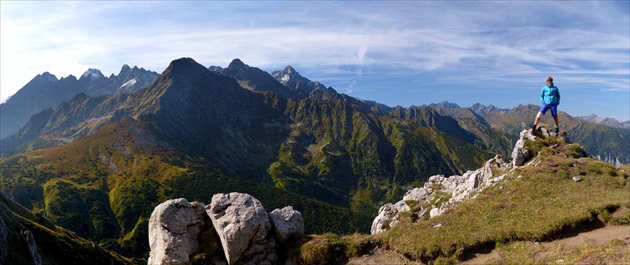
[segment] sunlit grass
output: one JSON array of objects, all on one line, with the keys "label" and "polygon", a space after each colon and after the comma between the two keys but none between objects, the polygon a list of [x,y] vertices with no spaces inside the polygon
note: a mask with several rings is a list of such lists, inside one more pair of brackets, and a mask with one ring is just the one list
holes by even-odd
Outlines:
[{"label": "sunlit grass", "polygon": [[[531,259],[536,247],[527,242],[556,239],[565,232],[592,226],[600,226],[604,224],[627,224],[630,217],[627,210],[623,215],[613,216],[612,212],[617,208],[630,208],[630,167],[625,165],[618,169],[607,163],[590,158],[575,158],[564,154],[566,150],[578,148],[561,144],[555,151],[543,152],[533,160],[533,165],[505,172],[505,180],[487,188],[475,198],[464,202],[454,209],[432,219],[416,218],[400,218],[401,224],[382,234],[374,236],[356,235],[341,242],[346,245],[352,244],[368,248],[377,246],[394,251],[411,260],[443,264],[451,264],[464,257],[466,253],[488,246],[498,246],[505,256],[498,264],[547,264],[562,260],[566,265],[581,262],[628,262],[627,242],[612,242],[600,247],[586,243],[580,247],[545,250],[553,254]],[[302,254],[310,253],[322,240],[307,240],[309,246],[302,250]],[[356,251],[342,254],[348,257],[357,256]],[[545,145],[541,150],[551,148]],[[582,180],[575,181],[576,176]]]}]

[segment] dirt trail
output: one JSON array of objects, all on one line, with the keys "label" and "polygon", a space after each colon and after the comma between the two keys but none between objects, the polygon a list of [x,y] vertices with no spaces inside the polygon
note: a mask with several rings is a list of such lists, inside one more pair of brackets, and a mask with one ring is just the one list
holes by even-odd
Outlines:
[{"label": "dirt trail", "polygon": [[[550,246],[553,244],[562,244],[566,246],[574,246],[582,244],[587,240],[597,245],[605,243],[615,239],[626,240],[630,237],[630,226],[625,225],[623,226],[608,226],[590,231],[580,233],[576,235],[548,242],[541,242],[540,244],[544,246]],[[392,251],[377,250],[374,254],[365,256],[352,258],[348,263],[353,265],[366,264],[373,264],[371,265],[382,264],[392,265],[399,264],[422,264],[415,262],[411,262],[402,257],[398,254]],[[498,250],[495,249],[486,254],[482,253],[476,254],[474,258],[462,262],[459,264],[484,264],[499,257]]]}]

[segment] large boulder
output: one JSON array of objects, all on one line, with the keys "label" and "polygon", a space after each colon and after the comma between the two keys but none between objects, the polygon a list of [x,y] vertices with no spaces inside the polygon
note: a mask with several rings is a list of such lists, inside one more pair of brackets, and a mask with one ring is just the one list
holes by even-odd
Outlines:
[{"label": "large boulder", "polygon": [[294,210],[292,206],[288,206],[281,209],[276,209],[269,213],[270,220],[274,231],[276,240],[280,243],[284,243],[291,235],[296,234],[300,235],[304,233],[304,221],[300,211]]},{"label": "large boulder", "polygon": [[269,232],[271,228],[269,217],[260,201],[248,194],[238,193],[235,192],[227,194],[215,194],[210,205],[206,206],[206,211],[211,220],[219,236],[227,260],[229,264],[244,263],[252,263],[257,264],[270,263],[270,260],[278,256],[275,252],[275,239],[269,236]]},{"label": "large boulder", "polygon": [[203,224],[203,220],[205,206],[203,203],[195,202],[191,203],[184,198],[169,200],[157,206],[151,215],[149,222],[149,242],[151,251],[148,262],[149,265],[169,265],[190,264],[190,255],[198,252],[199,248],[198,236],[200,232],[200,228]]}]

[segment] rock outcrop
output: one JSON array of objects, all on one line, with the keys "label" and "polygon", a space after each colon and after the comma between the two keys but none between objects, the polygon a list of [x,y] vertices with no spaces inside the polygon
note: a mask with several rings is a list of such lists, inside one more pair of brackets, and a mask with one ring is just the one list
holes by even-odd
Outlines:
[{"label": "rock outcrop", "polygon": [[[149,233],[151,252],[148,264],[190,264],[194,262],[202,264],[279,264],[279,257],[277,250],[280,244],[286,243],[288,238],[294,234],[304,234],[304,221],[300,212],[290,206],[267,213],[260,201],[248,194],[234,192],[227,194],[215,194],[209,206],[199,202],[190,203],[185,199],[176,199],[167,201],[157,206],[154,211],[149,222]],[[220,246],[213,250],[204,249],[200,246]],[[200,258],[195,261],[197,254]],[[202,240],[209,240],[213,242],[206,242]]]},{"label": "rock outcrop", "polygon": [[384,205],[380,208],[377,216],[373,222],[371,229],[371,234],[376,234],[381,233],[394,226],[398,223],[398,212],[409,211],[412,209],[403,201],[398,202],[394,204],[388,203]]},{"label": "rock outcrop", "polygon": [[200,232],[200,228],[203,224],[204,204],[197,202],[190,203],[185,199],[181,198],[169,200],[157,206],[154,210],[150,218],[149,225],[149,232],[150,256],[147,264],[181,265],[186,264],[190,264],[190,255],[199,251],[199,247],[198,236]]},{"label": "rock outcrop", "polygon": [[528,155],[528,150],[524,148],[525,146],[525,141],[528,140],[534,141],[536,138],[536,136],[532,134],[532,130],[524,130],[520,132],[520,137],[518,141],[516,143],[511,156],[512,156],[512,165],[515,166],[523,166],[529,154]]},{"label": "rock outcrop", "polygon": [[493,169],[500,169],[496,172],[506,172],[517,167],[523,166],[528,159],[538,154],[530,154],[525,145],[526,140],[535,141],[539,138],[556,137],[560,142],[570,143],[565,133],[557,134],[544,127],[540,127],[536,130],[523,130],[520,134],[520,138],[516,143],[512,153],[512,161],[510,162],[498,155],[486,162],[483,167],[473,171],[469,171],[464,174],[447,177],[443,175],[434,175],[421,187],[410,190],[404,195],[403,200],[395,204],[386,204],[380,208],[378,216],[374,219],[371,230],[371,234],[378,234],[398,224],[399,214],[406,211],[413,211],[416,218],[433,218],[456,206],[464,200],[475,198],[476,194],[484,189],[505,178],[506,173],[496,177]]},{"label": "rock outcrop", "polygon": [[503,179],[504,175],[494,177],[493,168],[507,169],[513,166],[502,157],[497,155],[485,163],[483,167],[473,171],[469,171],[461,176],[458,175],[447,177],[440,175],[431,176],[423,187],[412,189],[405,194],[402,201],[400,201],[395,204],[386,204],[380,208],[378,216],[374,219],[371,230],[371,234],[376,234],[381,233],[398,224],[398,215],[402,212],[411,210],[407,203],[410,201],[417,201],[415,210],[419,210],[418,216],[423,216],[428,211],[431,218],[441,214],[465,200],[472,197],[478,192],[498,181]]}]

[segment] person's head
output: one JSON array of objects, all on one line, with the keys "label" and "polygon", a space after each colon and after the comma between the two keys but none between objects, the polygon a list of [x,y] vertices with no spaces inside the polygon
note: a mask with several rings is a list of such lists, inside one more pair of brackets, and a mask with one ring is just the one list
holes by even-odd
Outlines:
[{"label": "person's head", "polygon": [[550,76],[549,75],[546,79],[546,85],[549,86],[553,86],[553,78]]}]

